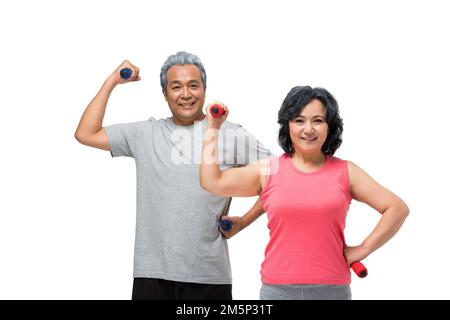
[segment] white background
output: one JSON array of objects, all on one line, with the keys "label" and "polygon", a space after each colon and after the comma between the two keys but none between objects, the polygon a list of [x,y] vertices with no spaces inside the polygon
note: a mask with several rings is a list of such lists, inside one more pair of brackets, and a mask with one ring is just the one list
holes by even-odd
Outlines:
[{"label": "white background", "polygon": [[[354,161],[382,184],[400,195],[410,207],[411,214],[396,237],[365,260],[370,274],[366,279],[352,278],[353,299],[449,299],[449,195],[448,144],[450,50],[449,41],[450,21],[446,1],[184,1],[43,1],[3,1],[0,5],[1,68],[0,87],[0,192],[0,299],[127,299],[131,298],[135,213],[135,169],[133,159],[111,159],[110,153],[78,145],[73,135],[83,110],[96,93],[107,76],[126,58],[141,68],[142,82],[119,86],[112,95],[103,124],[134,121],[171,116],[158,84],[160,67],[168,55],[183,49],[197,54],[205,65],[208,77],[207,101],[219,98],[231,108],[229,120],[242,124],[267,146],[279,154],[281,150],[277,144],[277,112],[286,94],[295,84],[326,87],[338,100],[344,120],[344,143],[335,156]],[[259,270],[268,236],[265,215],[229,242],[234,281],[234,299],[258,299],[260,283]],[[348,217],[346,233],[348,244],[359,244],[379,220],[378,212],[353,201]],[[231,209],[231,215],[242,215],[256,200],[234,198]]]}]

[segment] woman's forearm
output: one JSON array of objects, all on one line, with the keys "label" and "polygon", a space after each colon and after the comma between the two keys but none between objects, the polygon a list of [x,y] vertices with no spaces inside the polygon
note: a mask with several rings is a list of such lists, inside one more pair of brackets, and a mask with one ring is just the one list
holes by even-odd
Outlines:
[{"label": "woman's forearm", "polygon": [[218,146],[218,142],[219,128],[218,128],[209,124],[205,132],[202,149],[202,154],[200,168],[200,183],[203,188],[208,191],[214,193],[218,187],[218,182],[220,181],[221,173],[220,168],[218,164],[218,156],[217,152]]},{"label": "woman's forearm", "polygon": [[366,256],[370,254],[382,246],[394,236],[398,231],[404,222],[409,213],[409,209],[405,203],[401,199],[398,203],[390,207],[383,213],[381,218],[377,225],[371,233],[363,242],[361,246],[366,250]]}]

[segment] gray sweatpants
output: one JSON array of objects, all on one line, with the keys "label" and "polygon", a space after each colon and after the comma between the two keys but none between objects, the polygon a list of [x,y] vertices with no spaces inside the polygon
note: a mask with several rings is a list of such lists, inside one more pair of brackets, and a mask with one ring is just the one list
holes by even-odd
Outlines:
[{"label": "gray sweatpants", "polygon": [[263,283],[260,290],[260,300],[351,300],[351,290],[349,285],[321,285],[303,284],[281,285],[269,285]]}]

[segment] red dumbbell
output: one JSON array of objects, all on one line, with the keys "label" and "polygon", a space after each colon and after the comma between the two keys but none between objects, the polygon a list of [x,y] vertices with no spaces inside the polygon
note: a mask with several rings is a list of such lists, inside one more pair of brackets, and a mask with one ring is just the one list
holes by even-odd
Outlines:
[{"label": "red dumbbell", "polygon": [[222,106],[218,104],[215,104],[211,106],[210,110],[210,114],[214,117],[216,118],[219,117],[225,113],[225,109]]},{"label": "red dumbbell", "polygon": [[358,277],[363,278],[367,276],[368,275],[368,271],[366,267],[359,261],[355,261],[357,262],[353,262],[350,266]]}]

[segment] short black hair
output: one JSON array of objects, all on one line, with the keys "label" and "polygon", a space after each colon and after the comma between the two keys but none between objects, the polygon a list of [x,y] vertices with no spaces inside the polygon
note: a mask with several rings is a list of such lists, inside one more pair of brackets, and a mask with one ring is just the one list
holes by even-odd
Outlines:
[{"label": "short black hair", "polygon": [[289,121],[294,119],[299,116],[303,109],[308,104],[314,99],[320,100],[325,109],[326,116],[325,117],[329,128],[329,132],[326,140],[322,148],[322,152],[326,155],[332,156],[342,143],[343,121],[339,113],[339,107],[336,100],[326,89],[317,87],[312,89],[310,86],[297,86],[292,88],[284,100],[278,114],[278,123],[280,124],[279,135],[279,144],[286,153],[293,155],[294,151],[293,144],[289,132]]}]

